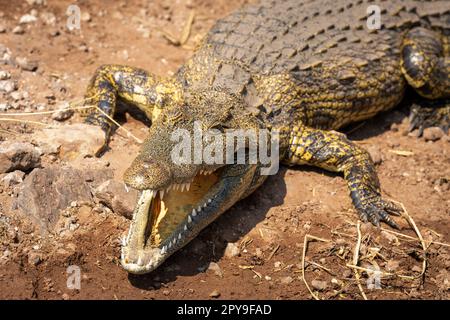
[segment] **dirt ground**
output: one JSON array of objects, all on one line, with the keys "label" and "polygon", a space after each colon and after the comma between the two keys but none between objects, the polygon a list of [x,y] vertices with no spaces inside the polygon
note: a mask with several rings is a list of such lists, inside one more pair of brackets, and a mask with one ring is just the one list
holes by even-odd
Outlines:
[{"label": "dirt ground", "polygon": [[[283,168],[251,196],[235,205],[182,250],[172,256],[156,272],[142,276],[130,276],[119,266],[120,246],[119,239],[128,230],[129,220],[97,203],[74,203],[61,218],[64,224],[68,219],[77,226],[66,232],[44,234],[24,215],[16,211],[13,204],[18,194],[14,186],[0,185],[0,299],[314,299],[363,299],[364,294],[370,299],[448,299],[450,295],[450,166],[450,140],[447,135],[433,142],[407,133],[408,123],[406,107],[397,109],[346,129],[349,137],[368,149],[376,161],[384,196],[402,203],[417,227],[423,242],[404,217],[395,218],[402,228],[397,235],[386,225],[381,230],[361,223],[360,251],[353,257],[358,241],[358,219],[341,176],[306,167]],[[11,57],[26,57],[29,64],[0,63],[0,71],[8,71],[18,87],[12,93],[0,92],[0,104],[5,110],[0,110],[0,141],[27,141],[42,125],[1,120],[8,113],[55,110],[64,102],[81,100],[93,71],[101,64],[116,63],[141,67],[163,76],[172,74],[192,53],[195,46],[215,21],[243,4],[245,0],[110,1],[0,0],[0,44],[9,49]],[[111,148],[101,159],[89,158],[79,162],[57,155],[42,157],[42,167],[68,164],[81,168],[109,168],[118,182],[140,146],[120,129],[112,139]],[[81,30],[68,31],[66,11],[70,4],[77,4],[81,10]],[[120,120],[126,128],[142,140],[148,127],[141,121],[127,115]],[[81,267],[81,289],[73,290],[67,288],[67,268],[70,264]],[[195,14],[189,39],[185,45],[179,46],[168,40],[167,33],[178,40],[191,11]],[[375,268],[381,271],[381,289],[368,289],[367,280],[376,278],[368,270]],[[20,118],[52,125],[56,123],[49,114]],[[225,254],[225,248],[234,244],[238,254]],[[64,123],[81,123],[81,117],[76,114]],[[304,250],[305,239],[315,239]]]}]

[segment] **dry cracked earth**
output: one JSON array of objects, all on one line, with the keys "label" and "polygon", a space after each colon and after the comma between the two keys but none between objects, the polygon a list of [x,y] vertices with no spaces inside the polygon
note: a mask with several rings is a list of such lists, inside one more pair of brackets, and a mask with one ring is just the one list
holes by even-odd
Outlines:
[{"label": "dry cracked earth", "polygon": [[[120,239],[127,230],[136,192],[125,192],[121,176],[138,151],[139,145],[126,130],[143,140],[149,125],[139,113],[122,113],[117,117],[124,129],[119,129],[112,139],[111,150],[99,159],[91,155],[103,138],[99,128],[84,125],[78,113],[66,109],[81,107],[85,88],[95,69],[101,64],[116,63],[142,67],[160,75],[170,75],[183,63],[215,20],[244,4],[245,0],[110,1],[0,0],[0,299],[352,299],[449,299],[450,288],[450,137],[436,127],[426,131],[423,138],[408,132],[407,105],[345,130],[349,137],[369,150],[376,163],[384,195],[403,204],[408,214],[395,220],[402,226],[399,231],[359,223],[342,177],[309,167],[283,168],[250,197],[238,203],[182,250],[171,257],[154,273],[142,276],[130,276],[118,265]],[[80,29],[68,30],[66,9],[75,3],[81,10]],[[81,286],[78,290],[67,286],[68,266],[77,266],[81,272]],[[192,12],[194,17],[187,42],[180,44],[185,24]],[[377,283],[374,279],[379,279],[380,288],[369,288],[366,282]],[[380,270],[377,278],[371,270]]]}]

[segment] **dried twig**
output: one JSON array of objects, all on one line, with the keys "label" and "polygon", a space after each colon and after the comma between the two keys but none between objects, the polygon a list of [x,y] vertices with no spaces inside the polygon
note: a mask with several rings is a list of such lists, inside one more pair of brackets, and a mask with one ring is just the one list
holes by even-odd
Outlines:
[{"label": "dried twig", "polygon": [[[394,231],[381,227],[380,229],[386,232],[399,236],[412,240],[416,241],[420,241],[420,239],[398,232]],[[436,241],[432,241],[424,240],[426,244],[427,243],[429,245],[433,244],[448,247],[450,247],[450,244]]]},{"label": "dried twig", "polygon": [[319,298],[314,294],[306,280],[305,275],[305,260],[309,239],[317,241],[326,242],[330,242],[330,240],[328,240],[320,238],[307,234],[306,234],[304,238],[303,250],[302,257],[302,261],[301,265],[302,269],[302,278],[308,290],[314,299],[319,300]]},{"label": "dried twig", "polygon": [[423,249],[423,253],[422,270],[421,274],[415,278],[421,278],[423,283],[423,277],[425,274],[427,266],[427,247],[419,229],[418,228],[415,222],[409,214],[405,207],[403,203],[392,200],[393,201],[401,205],[401,206],[403,210],[401,214],[405,217],[409,224],[414,230],[418,237],[421,243]]},{"label": "dried twig", "polygon": [[271,260],[271,259],[278,250],[280,247],[280,246],[278,243],[274,249],[273,249],[269,255],[268,259],[267,259],[268,261]]},{"label": "dried twig", "polygon": [[[360,225],[360,221],[358,221],[357,226],[357,230],[358,236],[354,251],[353,260],[353,265],[357,266],[359,262],[359,255],[361,243],[362,236],[361,233]],[[362,287],[360,280],[360,275],[357,269],[353,269],[357,283],[359,289],[364,300],[367,300],[367,297]]]},{"label": "dried twig", "polygon": [[15,122],[26,123],[33,124],[37,125],[48,126],[48,124],[41,122],[34,121],[21,119],[7,118],[0,118],[0,121]]}]

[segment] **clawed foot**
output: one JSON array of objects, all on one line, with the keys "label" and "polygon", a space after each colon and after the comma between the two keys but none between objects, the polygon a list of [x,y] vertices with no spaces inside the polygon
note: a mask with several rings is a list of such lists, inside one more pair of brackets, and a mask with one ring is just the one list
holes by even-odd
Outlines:
[{"label": "clawed foot", "polygon": [[112,133],[112,128],[108,121],[103,119],[98,115],[94,113],[90,113],[87,117],[86,116],[85,123],[93,125],[100,126],[104,132],[105,134],[103,143],[100,147],[95,153],[95,157],[99,158],[100,157],[108,150],[109,150],[109,143]]},{"label": "clawed foot", "polygon": [[409,130],[410,131],[417,129],[419,130],[419,136],[421,136],[425,128],[432,127],[439,127],[445,131],[443,132],[447,132],[450,126],[450,103],[442,106],[419,106],[415,104],[411,107],[411,110],[409,119],[410,123]]},{"label": "clawed foot", "polygon": [[397,216],[399,216],[403,210],[400,206],[395,203],[391,201],[382,199],[379,195],[367,200],[363,203],[359,203],[356,207],[360,215],[361,220],[364,222],[370,222],[374,225],[378,227],[380,226],[380,222],[384,222],[395,229],[399,229],[398,225],[395,222],[389,215],[390,214]]}]

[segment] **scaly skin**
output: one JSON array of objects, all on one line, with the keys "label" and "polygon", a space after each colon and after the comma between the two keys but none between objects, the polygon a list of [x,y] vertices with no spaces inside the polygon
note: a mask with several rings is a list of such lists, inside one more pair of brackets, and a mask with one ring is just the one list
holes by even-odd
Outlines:
[{"label": "scaly skin", "polygon": [[[450,2],[402,0],[389,1],[297,0],[276,0],[248,6],[218,21],[195,54],[182,66],[173,78],[158,78],[143,70],[124,66],[106,65],[98,69],[87,91],[87,98],[93,98],[95,105],[113,117],[117,98],[136,105],[152,119],[152,127],[141,151],[125,175],[125,183],[142,191],[128,237],[123,241],[122,264],[128,272],[143,273],[152,271],[174,252],[186,244],[207,225],[235,203],[255,190],[266,178],[260,174],[261,164],[223,165],[194,164],[181,166],[174,164],[169,157],[174,144],[169,134],[177,128],[193,133],[193,120],[202,120],[204,128],[214,128],[223,134],[229,129],[247,128],[277,130],[280,134],[280,157],[287,165],[308,164],[344,174],[353,203],[363,220],[378,225],[381,220],[396,228],[395,222],[387,214],[399,212],[399,208],[391,202],[382,199],[379,183],[373,163],[368,153],[336,130],[352,122],[364,120],[396,106],[402,99],[408,84],[423,98],[433,102],[413,113],[412,128],[436,125],[448,127],[450,116],[450,49]],[[199,187],[217,179],[200,198],[184,204],[186,216],[171,208],[165,216],[151,206],[162,205],[160,198],[150,199],[169,187],[173,190],[166,193],[168,204],[177,202],[182,195],[173,191],[174,186],[191,182],[203,170],[214,172],[213,177],[193,181]],[[367,8],[371,4],[381,8],[381,30],[367,29]],[[111,132],[111,124],[101,113],[92,112],[86,121],[103,126],[106,134],[105,147]],[[171,226],[164,226],[165,220],[173,221]]]}]

